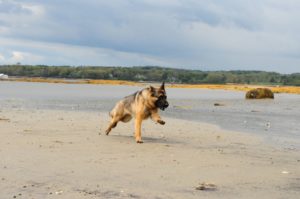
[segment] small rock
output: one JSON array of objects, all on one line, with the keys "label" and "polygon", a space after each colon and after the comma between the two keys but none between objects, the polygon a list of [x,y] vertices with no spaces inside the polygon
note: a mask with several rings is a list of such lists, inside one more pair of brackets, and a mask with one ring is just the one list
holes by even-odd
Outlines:
[{"label": "small rock", "polygon": [[211,183],[204,183],[206,182],[202,183],[194,189],[197,189],[195,190],[208,191],[214,191],[218,188],[217,187],[215,184]]},{"label": "small rock", "polygon": [[214,103],[214,106],[225,106],[225,104],[218,103]]}]

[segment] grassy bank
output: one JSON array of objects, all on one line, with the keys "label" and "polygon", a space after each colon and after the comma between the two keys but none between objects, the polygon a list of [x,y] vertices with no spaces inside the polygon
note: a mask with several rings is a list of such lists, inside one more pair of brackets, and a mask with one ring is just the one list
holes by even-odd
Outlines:
[{"label": "grassy bank", "polygon": [[224,84],[220,85],[212,84],[199,84],[195,85],[179,84],[175,84],[170,86],[172,88],[193,88],[210,89],[214,89],[231,90],[244,91],[248,91],[254,88],[260,88],[262,87],[271,89],[273,93],[283,93],[300,94],[300,87],[294,86],[274,86],[260,85],[256,85],[236,84]]},{"label": "grassy bank", "polygon": [[[285,93],[300,94],[300,87],[294,86],[280,86],[258,85],[236,84],[167,84],[168,89],[169,88],[188,88],[211,89],[233,90],[242,91],[247,91],[251,89],[256,88],[262,87],[271,89],[274,93]],[[55,83],[78,84],[95,84],[118,85],[126,85],[135,86],[133,85],[139,86],[137,85],[143,86],[150,83],[137,82],[118,80],[105,80],[97,79],[99,80],[85,79],[73,79],[51,78],[34,78],[24,77],[18,78],[14,77],[16,78],[11,78],[4,81],[32,82]]]}]

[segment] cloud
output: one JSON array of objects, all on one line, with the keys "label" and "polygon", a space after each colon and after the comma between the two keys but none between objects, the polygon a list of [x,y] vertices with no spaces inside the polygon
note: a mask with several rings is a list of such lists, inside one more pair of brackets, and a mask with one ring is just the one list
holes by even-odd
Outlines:
[{"label": "cloud", "polygon": [[14,1],[6,0],[1,0],[0,3],[0,11],[1,13],[12,14],[16,13],[19,14],[28,13],[28,10],[23,8],[24,7],[20,4]]},{"label": "cloud", "polygon": [[16,51],[13,51],[12,53],[12,57],[10,58],[12,61],[19,62],[23,60],[24,60],[25,53],[20,52]]},{"label": "cloud", "polygon": [[2,61],[2,64],[6,63],[7,64],[14,64],[18,63],[27,64],[32,64],[32,63],[36,64],[41,61],[42,61],[42,56],[37,55],[30,52],[23,52],[17,51],[13,51],[5,57],[7,57],[6,59],[3,55],[1,60],[1,55],[0,58],[0,64]]},{"label": "cloud", "polygon": [[[109,49],[92,47],[84,46],[80,46],[65,44],[49,42],[40,42],[24,40],[6,39],[5,40],[0,38],[0,42],[5,49],[9,49],[12,51],[6,56],[11,58],[7,60],[0,60],[0,64],[8,63],[12,64],[13,63],[21,62],[23,64],[37,64],[60,65],[71,65],[75,66],[84,65],[82,66],[91,65],[101,65],[105,66],[109,65],[120,66],[129,66],[136,65],[134,66],[149,65],[164,65],[168,64],[164,60],[154,57],[142,54],[117,51]],[[24,51],[13,51],[10,49],[21,49]],[[125,63],[130,63],[128,65]]]},{"label": "cloud", "polygon": [[5,57],[1,54],[0,55],[0,62],[3,61],[5,61]]},{"label": "cloud", "polygon": [[[10,40],[10,44],[0,50],[5,55],[13,51],[28,53],[32,56],[37,56],[33,61],[40,61],[44,64],[67,64],[120,65],[158,65],[199,69],[214,70],[245,69],[249,70],[254,69],[295,72],[299,72],[300,56],[300,25],[298,25],[300,2],[293,0],[282,1],[278,0],[232,0],[222,1],[214,0],[210,1],[198,0],[123,0],[101,1],[92,0],[82,1],[76,0],[52,1],[32,0],[1,0],[0,5],[0,41]],[[57,49],[53,51],[49,46],[56,46]],[[19,45],[17,41],[21,41]]]}]

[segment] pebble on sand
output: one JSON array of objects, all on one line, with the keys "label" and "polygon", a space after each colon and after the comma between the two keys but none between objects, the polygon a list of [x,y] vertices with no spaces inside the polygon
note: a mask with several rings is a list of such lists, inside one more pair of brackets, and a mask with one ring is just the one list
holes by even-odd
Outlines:
[{"label": "pebble on sand", "polygon": [[194,189],[197,189],[195,190],[208,191],[214,191],[218,188],[217,187],[214,183],[204,183],[206,182],[202,183]]}]

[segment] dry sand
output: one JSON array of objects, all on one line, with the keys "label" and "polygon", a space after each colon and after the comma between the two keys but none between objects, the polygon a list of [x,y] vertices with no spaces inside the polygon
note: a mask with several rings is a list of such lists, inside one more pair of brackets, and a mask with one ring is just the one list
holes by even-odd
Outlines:
[{"label": "dry sand", "polygon": [[[101,113],[51,110],[1,109],[0,120],[0,199],[23,198],[29,199],[54,198],[74,199],[79,198],[153,198],[157,199],[174,198],[277,198],[299,198],[300,192],[300,158],[299,151],[281,149],[266,145],[262,140],[257,137],[243,133],[225,131],[212,125],[168,118],[164,118],[166,122],[165,126],[158,125],[149,120],[143,123],[143,134],[144,144],[135,144],[133,136],[133,122],[125,124],[121,123],[112,131],[110,136],[104,136],[104,131],[109,119],[107,113]],[[197,190],[196,187],[202,183],[212,183],[215,187],[210,190]]]}]

